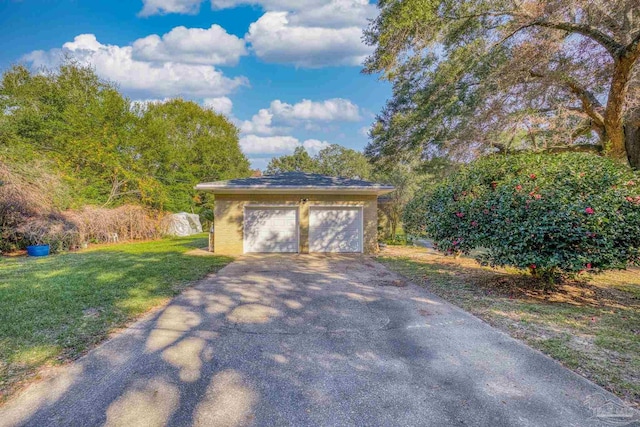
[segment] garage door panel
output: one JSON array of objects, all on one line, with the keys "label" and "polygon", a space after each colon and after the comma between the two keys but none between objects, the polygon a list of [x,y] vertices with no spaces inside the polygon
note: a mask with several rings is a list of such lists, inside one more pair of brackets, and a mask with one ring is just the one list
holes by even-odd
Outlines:
[{"label": "garage door panel", "polygon": [[355,232],[350,231],[336,233],[334,230],[323,229],[325,230],[316,230],[312,237],[311,252],[326,252],[349,253],[360,253],[360,240],[359,235]]},{"label": "garage door panel", "polygon": [[310,227],[327,227],[332,226],[342,229],[359,226],[359,211],[354,209],[346,210],[336,210],[312,209],[313,214],[310,217]]},{"label": "garage door panel", "polygon": [[248,208],[245,210],[244,227],[244,252],[248,253],[257,252],[298,252],[298,230],[297,209],[275,208]]},{"label": "garage door panel", "polygon": [[362,252],[362,212],[360,208],[311,208],[310,213],[310,252],[324,252],[357,253]]}]

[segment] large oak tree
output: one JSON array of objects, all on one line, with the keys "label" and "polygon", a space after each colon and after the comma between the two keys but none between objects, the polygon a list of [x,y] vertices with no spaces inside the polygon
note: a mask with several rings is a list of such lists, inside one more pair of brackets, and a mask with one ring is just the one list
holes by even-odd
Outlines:
[{"label": "large oak tree", "polygon": [[379,72],[393,83],[394,93],[373,129],[367,154],[378,159],[397,158],[397,153],[426,155],[442,153],[467,157],[492,150],[590,148],[596,148],[613,157],[626,160],[636,168],[640,168],[640,71],[637,65],[640,54],[640,2],[632,0],[379,0],[380,14],[365,32],[365,41],[377,48],[367,62],[365,72]]}]

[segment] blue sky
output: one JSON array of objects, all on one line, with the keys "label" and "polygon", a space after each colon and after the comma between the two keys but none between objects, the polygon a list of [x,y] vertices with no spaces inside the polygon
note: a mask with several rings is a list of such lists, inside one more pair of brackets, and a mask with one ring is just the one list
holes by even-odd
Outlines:
[{"label": "blue sky", "polygon": [[100,75],[119,84],[121,90],[134,101],[157,102],[178,97],[193,100],[231,117],[241,130],[241,145],[255,168],[264,168],[271,157],[292,152],[295,147],[302,145],[312,154],[330,142],[360,150],[367,144],[366,131],[390,94],[389,85],[361,72],[361,62],[371,50],[361,42],[361,30],[376,13],[376,6],[365,0],[142,0],[116,1],[78,0],[0,0],[0,26],[3,30],[0,54],[0,68],[5,69],[15,63],[23,63],[31,67],[54,67],[63,55],[70,55],[85,63],[92,64]]}]

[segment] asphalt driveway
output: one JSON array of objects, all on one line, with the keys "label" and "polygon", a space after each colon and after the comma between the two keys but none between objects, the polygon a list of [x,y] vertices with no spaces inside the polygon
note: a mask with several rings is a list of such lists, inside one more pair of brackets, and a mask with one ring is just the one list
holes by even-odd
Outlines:
[{"label": "asphalt driveway", "polygon": [[542,355],[403,279],[368,257],[352,256],[245,256],[176,298],[168,307],[142,320],[75,363],[56,371],[54,376],[32,386],[0,409],[0,426],[30,425],[35,426],[158,426],[162,425],[185,426],[289,426],[583,426],[602,425],[613,410],[628,421],[635,415],[626,412],[615,397]]}]

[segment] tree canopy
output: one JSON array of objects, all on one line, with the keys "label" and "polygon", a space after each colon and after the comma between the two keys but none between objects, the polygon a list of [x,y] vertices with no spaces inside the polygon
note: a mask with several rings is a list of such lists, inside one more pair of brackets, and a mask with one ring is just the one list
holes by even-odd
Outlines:
[{"label": "tree canopy", "polygon": [[[195,197],[193,187],[197,182],[223,180],[250,175],[249,162],[240,149],[238,141],[238,129],[223,116],[205,109],[194,103],[181,100],[173,100],[165,103],[148,105],[141,116],[139,137],[141,158],[148,175],[158,180],[162,185],[162,192],[158,196],[167,210],[173,211],[184,210],[185,203],[189,202]],[[202,202],[206,196],[200,194],[195,200]]]},{"label": "tree canopy", "polygon": [[68,205],[58,208],[77,207],[87,204],[115,206],[125,203],[134,203],[165,210],[196,210],[205,203],[204,195],[199,195],[192,189],[199,181],[244,177],[250,174],[249,163],[239,148],[237,128],[224,117],[189,101],[175,100],[161,104],[134,104],[120,93],[115,85],[98,78],[93,69],[66,62],[58,69],[35,73],[22,66],[16,66],[4,72],[0,81],[0,162],[9,163],[18,161],[50,165],[51,173],[61,177],[65,184],[70,187]]},{"label": "tree canopy", "polygon": [[372,167],[368,160],[361,152],[346,148],[336,144],[332,144],[319,152],[315,158],[318,165],[318,169],[321,174],[332,176],[342,176],[352,178],[368,179],[371,177]]},{"label": "tree canopy", "polygon": [[300,146],[295,149],[293,154],[276,157],[272,158],[265,171],[266,174],[274,174],[286,172],[302,172],[317,173],[317,164],[313,158],[308,153],[305,148]]},{"label": "tree canopy", "polygon": [[372,172],[372,167],[368,160],[363,153],[336,144],[332,144],[322,149],[313,157],[309,155],[305,148],[301,147],[297,147],[293,154],[273,158],[267,166],[266,173],[271,174],[286,172],[300,172],[317,173],[332,176],[340,176],[349,178],[370,179]]},{"label": "tree canopy", "polygon": [[371,158],[379,160],[445,155],[466,159],[497,150],[510,151],[525,149],[543,150],[569,146],[597,148],[612,157],[627,160],[633,167],[640,168],[640,72],[637,63],[640,56],[640,6],[636,0],[542,0],[522,1],[502,0],[379,0],[380,13],[364,34],[366,41],[377,49],[366,63],[366,72],[379,73],[393,83],[393,97],[379,116],[372,132],[372,140],[366,151]]}]

